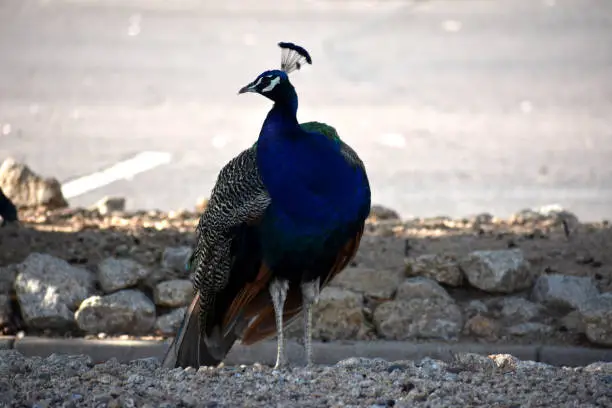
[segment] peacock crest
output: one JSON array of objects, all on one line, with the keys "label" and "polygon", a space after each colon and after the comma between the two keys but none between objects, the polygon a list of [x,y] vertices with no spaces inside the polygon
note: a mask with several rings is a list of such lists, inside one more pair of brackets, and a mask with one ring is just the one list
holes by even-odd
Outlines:
[{"label": "peacock crest", "polygon": [[312,60],[307,50],[302,47],[290,42],[279,42],[278,45],[282,50],[281,65],[281,70],[288,74],[296,70],[300,70],[304,62],[312,65]]}]

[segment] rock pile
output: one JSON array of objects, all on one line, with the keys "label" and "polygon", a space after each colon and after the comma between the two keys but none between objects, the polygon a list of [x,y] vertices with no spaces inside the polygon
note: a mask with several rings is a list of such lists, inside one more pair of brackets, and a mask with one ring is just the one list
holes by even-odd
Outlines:
[{"label": "rock pile", "polygon": [[[354,262],[323,291],[314,314],[315,338],[323,340],[355,339],[432,340],[454,341],[467,337],[481,341],[544,342],[570,334],[596,345],[612,346],[612,295],[609,291],[612,280],[608,269],[601,267],[604,258],[587,260],[582,254],[577,262],[598,263],[596,276],[573,276],[552,260],[543,263],[541,258],[549,249],[530,250],[526,244],[540,239],[544,243],[551,241],[550,237],[565,236],[568,220],[574,222],[572,228],[581,228],[574,216],[566,212],[551,212],[546,216],[524,212],[509,221],[500,221],[484,214],[469,220],[436,219],[401,221],[392,212],[377,207],[379,219],[371,219]],[[158,258],[153,254],[143,258],[134,257],[134,249],[126,244],[115,243],[113,255],[102,257],[93,265],[80,265],[49,254],[34,252],[21,261],[0,268],[0,320],[3,314],[20,313],[27,331],[40,330],[93,334],[174,335],[194,293],[185,265],[191,251],[190,246],[170,245],[160,249]],[[167,215],[159,214],[159,220],[146,224],[159,230],[171,227]],[[439,249],[441,231],[456,239]],[[300,320],[288,328],[289,336],[300,336]],[[118,214],[111,215],[118,225],[130,223]],[[539,227],[522,233],[516,231],[535,222]],[[424,230],[429,231],[426,238],[415,239]],[[81,211],[79,223],[87,228]],[[602,231],[611,236],[607,225]],[[191,226],[198,221],[194,213]],[[10,302],[13,295],[18,302]]]},{"label": "rock pile", "polygon": [[[168,248],[161,266],[154,275],[150,269],[131,259],[110,257],[100,261],[95,271],[72,265],[63,260],[47,254],[32,253],[22,263],[1,269],[0,274],[4,276],[15,275],[14,286],[22,318],[27,328],[71,331],[77,328],[86,333],[129,334],[151,334],[155,328],[160,334],[173,334],[177,329],[185,310],[193,295],[192,284],[185,269],[186,259],[180,257],[189,253],[189,248]],[[182,275],[183,279],[176,279],[177,274]]]}]

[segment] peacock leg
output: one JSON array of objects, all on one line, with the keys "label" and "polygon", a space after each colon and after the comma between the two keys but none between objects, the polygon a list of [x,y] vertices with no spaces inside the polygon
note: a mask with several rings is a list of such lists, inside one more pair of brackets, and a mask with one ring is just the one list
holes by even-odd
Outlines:
[{"label": "peacock leg", "polygon": [[273,304],[275,313],[277,333],[277,355],[275,367],[277,369],[282,367],[285,363],[285,349],[283,323],[283,311],[289,285],[288,281],[277,279],[270,283],[269,289]]},{"label": "peacock leg", "polygon": [[306,357],[306,365],[309,366],[313,364],[312,353],[312,311],[313,305],[317,303],[319,299],[319,277],[316,280],[307,282],[302,282],[301,287],[303,302],[304,334],[304,345]]}]

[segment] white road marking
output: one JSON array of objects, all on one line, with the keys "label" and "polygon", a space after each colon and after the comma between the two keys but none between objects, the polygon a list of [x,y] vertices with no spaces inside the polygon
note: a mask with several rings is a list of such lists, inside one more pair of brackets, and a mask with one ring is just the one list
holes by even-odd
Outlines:
[{"label": "white road marking", "polygon": [[171,154],[166,152],[145,151],[140,153],[133,157],[124,161],[119,162],[108,168],[98,172],[67,182],[62,185],[62,192],[65,198],[69,199],[99,188],[119,180],[130,179],[135,175],[152,169],[161,165],[171,162]]}]

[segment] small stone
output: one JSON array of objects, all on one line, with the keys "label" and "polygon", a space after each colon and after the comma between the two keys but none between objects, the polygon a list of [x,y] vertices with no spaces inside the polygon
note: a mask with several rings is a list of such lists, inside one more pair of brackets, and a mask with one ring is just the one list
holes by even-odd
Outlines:
[{"label": "small stone", "polygon": [[120,259],[111,257],[103,260],[98,266],[98,278],[102,290],[106,293],[111,293],[121,289],[132,287],[136,285],[142,280],[146,278],[149,273],[149,270],[131,259]]},{"label": "small stone", "polygon": [[16,266],[17,274],[14,284],[22,315],[26,324],[29,328],[42,329],[66,329],[74,325],[74,311],[78,308],[82,301],[93,293],[95,280],[93,273],[83,268],[72,266],[65,261],[47,254],[31,253],[22,263]]},{"label": "small stone", "polygon": [[407,262],[406,271],[407,276],[421,276],[433,279],[440,283],[452,286],[460,286],[463,281],[463,276],[457,260],[454,256],[441,254],[426,254],[418,257]]},{"label": "small stone", "polygon": [[519,365],[520,361],[515,357],[509,354],[493,354],[488,356],[496,365],[501,371],[505,373],[508,372],[515,371]]},{"label": "small stone", "polygon": [[115,212],[120,212],[125,211],[126,201],[125,197],[118,197],[106,196],[97,202],[94,206],[102,216],[111,214]]},{"label": "small stone", "polygon": [[137,290],[126,289],[102,297],[94,296],[84,300],[75,315],[76,320],[80,329],[89,333],[96,333],[103,332],[111,334],[127,333],[140,334],[148,332],[155,325],[156,315],[154,303],[141,292]]},{"label": "small stone", "polygon": [[399,270],[381,270],[359,267],[345,269],[332,280],[332,285],[362,293],[368,297],[383,299],[391,299],[395,293],[399,285],[404,279],[404,274]]},{"label": "small stone", "polygon": [[179,307],[189,305],[194,295],[194,290],[192,282],[189,280],[184,280],[179,279],[175,280],[171,280],[159,283],[156,287],[154,293],[154,299],[156,304],[160,306],[175,307]]},{"label": "small stone", "polygon": [[584,302],[580,306],[579,311],[586,326],[585,334],[589,340],[595,344],[606,346],[612,346],[612,293],[605,293],[594,297]]},{"label": "small stone", "polygon": [[499,324],[493,320],[487,317],[481,315],[477,315],[467,320],[464,327],[464,331],[466,334],[470,334],[474,335],[478,337],[494,340],[498,338],[501,329]]},{"label": "small stone", "polygon": [[534,322],[524,322],[507,328],[507,332],[512,335],[523,336],[533,334],[545,334],[549,333],[553,331],[552,327],[545,324]]},{"label": "small stone", "polygon": [[399,214],[394,210],[384,206],[380,205],[372,205],[369,216],[378,220],[399,220],[400,218]]},{"label": "small stone", "polygon": [[425,298],[406,301],[401,300],[385,302],[376,308],[373,319],[379,334],[386,339],[400,340],[415,339],[435,339],[448,340],[456,338],[462,329],[463,321],[461,311],[455,303],[442,298]]},{"label": "small stone", "polygon": [[511,293],[531,287],[534,279],[530,264],[524,257],[523,252],[519,249],[508,249],[506,250],[476,251],[471,253],[460,262],[460,266],[471,285],[479,289],[490,292]]},{"label": "small stone", "polygon": [[395,298],[397,300],[403,300],[408,301],[414,299],[437,298],[451,302],[453,301],[451,297],[444,288],[432,279],[420,277],[406,279],[398,286]]},{"label": "small stone", "polygon": [[489,310],[486,304],[479,300],[471,300],[465,307],[465,314],[467,318],[472,317],[478,315],[482,315],[487,314]]},{"label": "small stone", "polygon": [[494,361],[486,356],[474,353],[459,352],[459,353],[454,354],[453,359],[452,366],[453,366],[463,371],[474,372],[478,372],[493,373],[497,367]]},{"label": "small stone", "polygon": [[165,248],[162,257],[162,262],[161,260],[162,267],[182,273],[186,275],[187,273],[187,264],[192,253],[192,249],[187,246],[182,246],[178,247],[169,247]]},{"label": "small stone", "polygon": [[533,288],[531,296],[533,300],[539,302],[548,307],[564,311],[568,311],[576,309],[584,302],[597,296],[599,293],[592,278],[586,277],[567,276],[558,274],[543,275],[538,278]]},{"label": "small stone", "polygon": [[143,280],[144,285],[154,291],[158,284],[161,282],[172,280],[178,280],[189,279],[190,277],[186,270],[179,272],[172,269],[161,267],[152,268],[147,276]]},{"label": "small stone", "polygon": [[156,332],[165,335],[174,335],[178,330],[184,318],[187,308],[188,307],[182,307],[173,310],[170,312],[160,316],[157,318],[154,327]]}]

